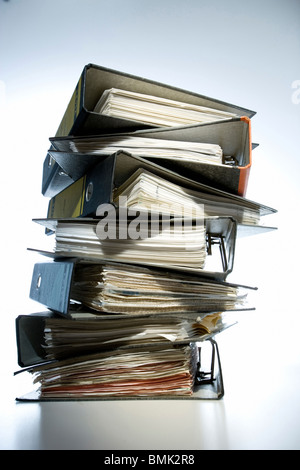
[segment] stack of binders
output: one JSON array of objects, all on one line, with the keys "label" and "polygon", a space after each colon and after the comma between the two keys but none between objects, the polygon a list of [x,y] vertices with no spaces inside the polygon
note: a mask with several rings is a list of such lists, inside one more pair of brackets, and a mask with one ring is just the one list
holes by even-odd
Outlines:
[{"label": "stack of binders", "polygon": [[251,119],[255,113],[249,110],[150,80],[89,64],[83,71],[55,136],[50,138],[50,146],[43,167],[42,194],[50,199],[47,217],[34,220],[45,227],[45,236],[53,242],[53,250],[37,250],[44,260],[34,265],[30,297],[46,307],[46,311],[17,317],[16,326],[19,372],[30,372],[38,388],[31,394],[17,398],[23,400],[166,398],[217,399],[223,396],[224,390],[219,352],[215,336],[236,322],[236,312],[253,308],[249,303],[249,294],[257,288],[229,283],[226,279],[233,269],[236,241],[240,235],[258,233],[272,229],[261,224],[262,217],[276,210],[245,198],[252,161]]}]

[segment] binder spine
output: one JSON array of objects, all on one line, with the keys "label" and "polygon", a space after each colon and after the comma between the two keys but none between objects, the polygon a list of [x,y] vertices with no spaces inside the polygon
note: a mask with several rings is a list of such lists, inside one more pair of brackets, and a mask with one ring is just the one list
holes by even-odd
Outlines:
[{"label": "binder spine", "polygon": [[74,267],[74,261],[60,261],[62,262],[35,263],[33,272],[30,290],[30,298],[46,306],[50,309],[64,315],[68,315],[70,295],[70,291]]},{"label": "binder spine", "polygon": [[83,99],[84,83],[83,84],[85,71],[84,70],[76,86],[67,108],[57,131],[56,136],[66,136],[71,133],[82,108],[83,103]]},{"label": "binder spine", "polygon": [[239,183],[238,188],[238,195],[244,197],[246,193],[250,173],[250,169],[252,164],[252,145],[251,138],[252,140],[251,131],[251,122],[249,118],[247,117],[243,117],[242,116],[241,121],[248,123],[248,140],[247,140],[249,147],[248,151],[249,153],[249,157],[248,164],[242,167],[239,167],[240,173]]},{"label": "binder spine", "polygon": [[114,178],[115,154],[102,160],[82,177],[55,196],[49,201],[47,218],[75,218],[95,215],[98,205],[104,203],[111,203],[112,199],[112,194],[114,183]]}]

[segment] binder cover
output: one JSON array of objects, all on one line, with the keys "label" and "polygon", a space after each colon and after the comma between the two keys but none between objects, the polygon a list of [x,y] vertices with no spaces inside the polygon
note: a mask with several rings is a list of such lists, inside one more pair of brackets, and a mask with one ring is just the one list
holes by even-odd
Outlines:
[{"label": "binder cover", "polygon": [[[207,163],[197,163],[189,161],[180,161],[161,158],[146,159],[193,180],[245,197],[250,170],[252,163],[251,122],[247,116],[235,119],[205,124],[173,128],[142,131],[126,134],[113,134],[121,138],[129,136],[168,140],[218,144],[222,148],[225,159],[230,156],[236,162],[234,166],[225,164],[221,166]],[[61,176],[62,188],[67,184],[64,174],[70,175],[73,180],[75,176],[70,165],[66,166],[64,162],[64,158],[59,152],[72,153],[74,144],[79,146],[87,137],[50,137],[51,147],[49,154],[66,172]],[[87,163],[86,171],[104,157],[90,154],[90,164]],[[101,136],[89,136],[97,146],[97,140],[101,141]]]},{"label": "binder cover", "polygon": [[42,177],[42,193],[44,196],[51,197],[58,193],[67,187],[75,181],[68,175],[62,169],[50,154],[48,151],[43,164]]},{"label": "binder cover", "polygon": [[26,367],[35,365],[46,361],[46,352],[44,348],[45,343],[44,338],[44,333],[45,317],[55,317],[56,315],[52,312],[40,312],[35,314],[23,315],[19,315],[15,321],[16,332],[17,354],[18,365],[21,367]]}]

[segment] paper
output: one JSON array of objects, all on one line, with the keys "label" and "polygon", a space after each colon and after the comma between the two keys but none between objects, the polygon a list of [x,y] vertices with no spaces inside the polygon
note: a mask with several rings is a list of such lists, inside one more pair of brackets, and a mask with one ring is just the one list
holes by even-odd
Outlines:
[{"label": "paper", "polygon": [[223,165],[222,157],[223,153],[221,148],[218,144],[201,143],[189,141],[172,140],[120,135],[115,136],[111,135],[106,137],[98,136],[87,137],[74,141],[70,141],[70,151],[75,152],[103,155],[108,155],[116,152],[121,149],[128,152],[134,156],[139,156],[144,158],[167,159],[200,163],[216,164]]},{"label": "paper", "polygon": [[115,190],[113,198],[115,203],[119,204],[121,196],[126,197],[126,201],[127,207],[131,208],[149,210],[156,212],[175,214],[192,217],[199,217],[199,213],[203,217],[222,217],[220,216],[233,217],[239,224],[257,225],[260,221],[260,211],[256,204],[242,199],[237,200],[215,194],[206,194],[199,191],[191,190],[182,187],[143,169],[139,169],[122,185]]},{"label": "paper", "polygon": [[94,112],[120,118],[133,120],[151,125],[171,127],[172,126],[179,126],[199,123],[212,122],[219,120],[237,117],[235,114],[210,108],[144,94],[112,88],[103,93],[100,99],[95,107]]},{"label": "paper", "polygon": [[195,374],[197,369],[197,349],[195,345],[190,346],[168,347],[137,348],[128,350],[108,351],[92,356],[86,356],[64,360],[50,364],[35,367],[30,370],[35,376],[34,382],[40,384],[41,397],[65,397],[69,398],[92,397],[126,397],[135,396],[146,397],[150,396],[191,395],[193,390]]},{"label": "paper", "polygon": [[56,317],[50,317],[45,320],[45,327],[44,331],[46,359],[49,360],[65,358],[76,355],[97,352],[102,350],[131,347],[135,348],[140,345],[151,345],[161,343],[174,344],[186,342],[202,341],[230,326],[235,322],[224,321],[222,314],[218,313],[206,315],[203,319],[200,315],[191,318],[187,315],[151,315],[119,316],[95,315],[91,316],[82,314],[78,318],[74,312],[70,318]]},{"label": "paper", "polygon": [[234,310],[245,305],[247,300],[247,289],[239,287],[233,284],[210,281],[182,273],[168,272],[139,266],[100,264],[87,264],[83,263],[76,265],[70,296],[71,300],[76,301],[99,312],[104,312],[128,314],[200,312]]},{"label": "paper", "polygon": [[[112,229],[107,239],[101,239],[109,222],[103,219],[99,220],[95,219],[89,223],[84,222],[79,219],[70,223],[58,220],[55,231],[55,253],[71,253],[75,256],[86,256],[123,262],[133,262],[164,266],[190,268],[198,270],[204,267],[206,256],[206,236],[203,222],[198,224],[180,225],[171,220],[171,228],[167,227],[158,231],[154,230],[154,234],[138,239],[132,239],[131,235],[136,235],[136,220],[130,221],[124,226],[116,219],[116,224],[112,220]],[[125,227],[126,232],[124,238],[120,237]]]}]

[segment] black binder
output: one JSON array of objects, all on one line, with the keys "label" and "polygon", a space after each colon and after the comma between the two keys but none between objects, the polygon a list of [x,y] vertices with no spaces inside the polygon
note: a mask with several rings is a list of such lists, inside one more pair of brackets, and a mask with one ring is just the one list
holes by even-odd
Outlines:
[{"label": "black binder", "polygon": [[[207,267],[199,271],[197,269],[197,274],[211,279],[220,280],[224,280],[233,270],[237,232],[237,225],[234,219],[226,217],[206,219],[204,222],[206,233]],[[46,227],[47,230],[54,232],[58,223],[62,222],[66,222],[70,224],[76,224],[77,218],[70,218],[68,219],[35,219],[36,222]],[[64,258],[74,258],[75,254],[70,251],[66,251],[52,252],[29,248],[29,250],[38,252],[43,255],[51,258],[57,260]],[[114,259],[110,258],[104,259],[104,256],[89,255],[85,253],[80,255],[76,254],[81,259],[94,262],[114,262]],[[170,265],[170,269],[181,272],[194,273],[196,269],[187,267],[178,267]],[[96,224],[98,219],[85,217],[79,220],[85,224]],[[132,263],[136,263],[151,267],[160,267],[160,264],[142,261],[136,262],[133,259]],[[209,266],[215,266],[213,271]],[[210,260],[209,256],[213,257]]]},{"label": "black binder", "polygon": [[[50,317],[56,317],[55,313],[47,311],[26,315],[19,315],[16,319],[16,336],[19,370],[15,372],[15,376],[23,372],[34,371],[34,367],[43,364],[48,364],[52,362],[55,365],[59,365],[59,361],[50,361],[46,359],[44,335],[45,320]],[[216,333],[213,335],[208,335],[202,338],[197,342],[198,358],[198,366],[194,381],[194,388],[191,396],[168,396],[167,399],[186,399],[190,400],[199,399],[221,399],[224,395],[224,387],[220,357],[218,346],[215,339]],[[50,401],[71,401],[75,399],[71,397],[53,398],[43,398],[37,389],[25,395],[16,397],[16,400],[21,402]],[[85,397],[81,400],[120,400],[121,397]],[[121,399],[166,399],[166,397],[126,397]],[[180,341],[176,344],[184,345],[190,343],[187,339],[186,341]],[[145,344],[146,349],[151,348],[151,344]],[[123,349],[119,349],[121,355]],[[76,397],[76,401],[81,399]],[[86,356],[82,356],[83,360]]]},{"label": "black binder", "polygon": [[[122,263],[107,263],[84,258],[69,259],[65,258],[57,258],[56,261],[37,263],[34,266],[30,291],[30,298],[42,304],[52,310],[65,316],[69,316],[72,311],[72,306],[70,297],[76,263],[89,264],[116,264],[122,267]],[[212,273],[200,273],[198,271],[196,280],[204,282],[213,282],[244,289],[248,291],[257,289],[248,286],[244,286],[231,283],[226,283],[224,279],[216,279],[216,277],[223,278],[226,276],[217,276],[212,272],[213,280],[209,275]],[[180,271],[180,275],[183,283],[185,274],[190,276],[193,274]],[[249,310],[249,307],[237,307],[236,310]],[[172,269],[162,271],[172,273]],[[179,273],[173,270],[173,275]],[[185,311],[183,306],[182,311]],[[201,307],[199,311],[201,314]]]},{"label": "black binder", "polygon": [[84,68],[75,89],[58,129],[57,135],[88,135],[107,132],[113,132],[122,130],[126,132],[144,128],[150,128],[150,125],[144,125],[134,121],[102,115],[94,112],[94,108],[105,90],[113,88],[117,88],[135,92],[207,107],[229,112],[234,113],[240,116],[246,116],[250,118],[256,115],[254,111],[231,104],[189,91],[144,78],[114,70],[93,64],[88,64]]},{"label": "black binder", "polygon": [[47,217],[52,218],[83,217],[95,215],[98,205],[104,203],[112,203],[113,191],[127,181],[137,170],[142,169],[166,180],[188,189],[224,198],[224,202],[235,203],[247,209],[257,210],[261,216],[276,213],[275,209],[247,199],[192,180],[154,163],[119,150],[115,154],[102,158],[99,162],[99,158],[89,154],[58,152],[57,158],[62,168],[75,182],[59,193],[50,200]]},{"label": "black binder", "polygon": [[[67,173],[61,171],[61,189],[65,188],[69,181],[63,176],[73,175],[71,168],[64,165],[64,159],[58,152],[70,153],[74,151],[74,147],[78,145],[80,153],[80,146],[88,140],[92,151],[92,141],[96,150],[102,138],[126,139],[128,137],[150,138],[154,141],[158,139],[177,141],[183,141],[219,145],[223,153],[223,166],[206,163],[172,159],[147,157],[146,159],[188,178],[240,196],[245,196],[252,162],[251,121],[246,117],[232,119],[198,125],[186,126],[166,129],[162,128],[125,134],[116,133],[108,135],[69,137],[50,137],[51,147],[49,154]],[[91,166],[104,157],[90,154]],[[115,150],[127,150],[121,146]],[[56,181],[53,179],[53,192]],[[57,182],[60,176],[56,175]]]}]

